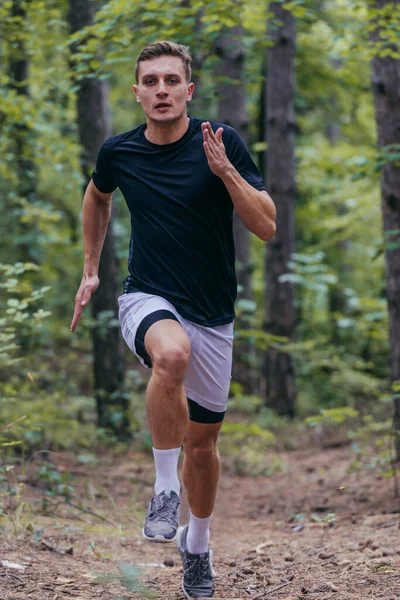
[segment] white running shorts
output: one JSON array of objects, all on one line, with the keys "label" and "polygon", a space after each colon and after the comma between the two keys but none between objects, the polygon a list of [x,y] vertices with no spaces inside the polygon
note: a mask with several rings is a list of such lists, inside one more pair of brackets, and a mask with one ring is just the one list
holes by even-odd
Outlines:
[{"label": "white running shorts", "polygon": [[215,412],[226,412],[231,375],[232,364],[233,322],[225,325],[214,327],[201,326],[183,318],[170,302],[161,297],[141,292],[133,292],[119,296],[119,318],[123,337],[130,350],[135,354],[143,366],[150,366],[146,361],[143,354],[147,354],[143,348],[137,348],[137,333],[140,325],[146,317],[157,311],[164,311],[172,312],[189,337],[191,345],[191,354],[186,374],[183,383],[187,397],[206,409]]}]

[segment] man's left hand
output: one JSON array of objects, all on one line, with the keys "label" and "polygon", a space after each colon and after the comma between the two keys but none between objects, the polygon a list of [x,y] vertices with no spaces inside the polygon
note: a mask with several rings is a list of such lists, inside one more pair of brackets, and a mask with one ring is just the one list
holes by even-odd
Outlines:
[{"label": "man's left hand", "polygon": [[209,122],[204,122],[202,125],[203,141],[204,139],[203,145],[207,158],[209,166],[212,172],[219,177],[223,177],[232,166],[232,165],[227,156],[224,144],[222,140],[223,128],[221,127],[214,133]]}]

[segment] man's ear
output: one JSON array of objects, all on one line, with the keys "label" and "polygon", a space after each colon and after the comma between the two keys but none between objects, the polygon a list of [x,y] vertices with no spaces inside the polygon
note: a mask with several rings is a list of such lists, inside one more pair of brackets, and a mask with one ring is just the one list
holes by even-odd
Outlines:
[{"label": "man's ear", "polygon": [[141,102],[138,90],[138,86],[137,85],[133,85],[132,88],[136,96],[137,102],[139,103]]},{"label": "man's ear", "polygon": [[192,99],[195,85],[193,84],[195,83],[190,83],[188,86],[188,91],[187,102],[190,102]]}]

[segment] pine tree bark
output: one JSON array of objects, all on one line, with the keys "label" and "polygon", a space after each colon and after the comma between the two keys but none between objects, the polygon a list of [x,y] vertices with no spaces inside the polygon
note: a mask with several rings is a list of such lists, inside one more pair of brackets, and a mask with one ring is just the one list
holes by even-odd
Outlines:
[{"label": "pine tree bark", "polygon": [[[270,33],[274,45],[268,49],[268,70],[266,120],[267,126],[266,137],[268,145],[267,154],[267,188],[277,207],[276,234],[268,244],[266,264],[266,318],[265,329],[267,333],[294,339],[295,323],[294,289],[292,282],[280,282],[279,277],[288,272],[288,262],[295,249],[295,168],[294,156],[295,122],[294,102],[295,96],[295,23],[293,15],[277,2],[271,2],[269,11],[274,15],[271,20]],[[294,362],[291,354],[269,347],[266,352],[263,370],[265,385],[265,404],[282,415],[294,416],[296,395]]]},{"label": "pine tree bark", "polygon": [[[391,376],[392,382],[400,382],[400,166],[394,161],[388,161],[383,165],[381,180],[382,211],[384,236],[387,246],[385,253],[386,273],[386,284],[389,319],[390,353]],[[372,61],[372,87],[374,96],[379,149],[383,150],[389,145],[400,145],[400,59],[389,56],[375,56]],[[394,426],[396,433],[396,448],[397,460],[400,460],[400,397],[394,397]],[[379,9],[383,8],[390,3],[385,0],[376,0],[374,8]],[[379,28],[378,23],[371,36],[376,42],[379,38]],[[400,5],[399,0],[394,3]],[[398,45],[395,50],[400,51]]]},{"label": "pine tree bark", "polygon": [[[262,62],[261,69],[262,84],[261,86],[259,98],[258,123],[257,129],[258,133],[258,142],[265,142],[267,129],[266,121],[267,115],[266,116],[267,102],[266,98],[267,96],[267,56],[265,55]],[[266,151],[264,150],[258,153],[258,167],[264,179],[266,179],[267,161]]]},{"label": "pine tree bark", "polygon": [[[92,331],[94,362],[94,382],[99,426],[111,429],[119,439],[123,439],[129,435],[129,401],[123,392],[124,372],[125,368],[122,340],[119,327],[111,323],[117,321],[117,298],[119,285],[116,254],[113,231],[113,220],[111,217],[102,252],[99,267],[100,286],[91,299],[92,316],[96,324]],[[81,164],[86,186],[89,182],[98,151],[104,141],[111,133],[110,117],[108,105],[108,87],[106,82],[88,78],[80,82],[80,88],[77,94],[77,116],[80,142],[82,149]],[[69,11],[68,18],[71,34],[93,22],[95,6],[90,0],[69,0]]]},{"label": "pine tree bark", "polygon": [[[194,43],[190,45],[190,49],[192,57],[192,62],[191,66],[192,70],[192,75],[191,80],[195,87],[193,97],[188,107],[188,115],[201,118],[202,108],[202,98],[200,84],[204,58],[200,43],[202,27],[201,17],[204,15],[204,8],[200,8],[196,10],[193,32]],[[181,5],[185,8],[191,8],[192,0],[182,0]]]},{"label": "pine tree bark", "polygon": [[[24,122],[14,124],[11,139],[14,146],[15,159],[18,175],[18,183],[17,190],[18,196],[29,204],[34,204],[36,200],[37,182],[37,170],[33,158],[33,151],[32,129]],[[13,0],[11,11],[11,16],[20,20],[19,30],[20,34],[12,42],[12,53],[9,62],[10,88],[15,90],[16,94],[25,98],[28,102],[30,98],[29,77],[29,58],[23,34],[26,28],[27,10],[29,3],[21,0]],[[37,230],[30,225],[19,223],[13,226],[16,230],[16,237],[18,248],[18,255],[14,258],[23,262],[40,263],[38,246],[36,242]]]},{"label": "pine tree bark", "polygon": [[[216,42],[216,53],[220,60],[216,72],[217,76],[227,78],[218,83],[219,102],[218,107],[218,120],[236,129],[247,146],[249,139],[248,127],[249,119],[246,111],[245,100],[244,70],[245,66],[245,51],[243,41],[243,27],[235,26],[225,33],[219,36]],[[236,266],[238,286],[238,299],[252,300],[252,267],[250,247],[250,233],[235,211],[233,217],[233,225],[236,255]],[[253,350],[249,342],[241,342],[237,340],[234,345],[232,377],[243,386],[245,393],[254,393],[254,386],[251,370],[251,357]],[[248,329],[249,313],[245,310],[239,311],[236,320],[236,328],[241,329]]]}]

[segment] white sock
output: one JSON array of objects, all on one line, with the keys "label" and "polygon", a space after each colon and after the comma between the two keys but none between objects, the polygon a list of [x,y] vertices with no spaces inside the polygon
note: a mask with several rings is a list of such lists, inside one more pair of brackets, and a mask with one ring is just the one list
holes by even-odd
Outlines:
[{"label": "white sock", "polygon": [[209,527],[210,529],[210,523],[213,515],[206,518],[199,518],[193,515],[190,510],[190,516],[187,537],[187,549],[190,554],[201,554],[208,551],[208,546],[210,534]]},{"label": "white sock", "polygon": [[180,484],[177,471],[179,455],[181,448],[177,448],[165,450],[161,450],[153,448],[153,452],[155,464],[156,472],[155,493],[158,494],[165,490],[173,490],[176,494],[180,495]]}]

